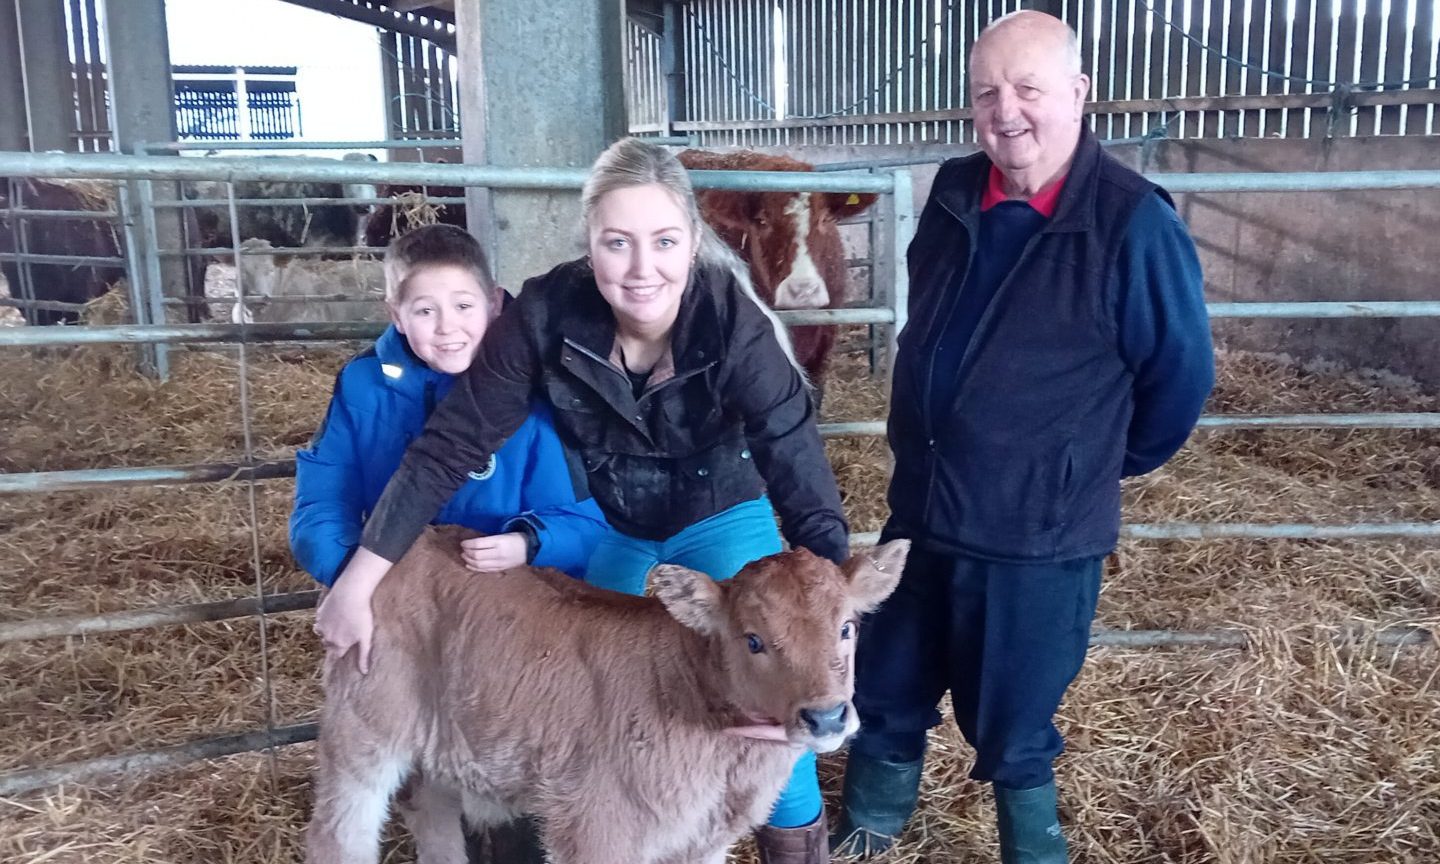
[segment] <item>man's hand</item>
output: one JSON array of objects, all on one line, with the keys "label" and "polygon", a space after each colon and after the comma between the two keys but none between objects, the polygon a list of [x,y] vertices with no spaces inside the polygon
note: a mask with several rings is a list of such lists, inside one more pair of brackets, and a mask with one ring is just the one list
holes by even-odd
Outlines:
[{"label": "man's hand", "polygon": [[501,534],[469,539],[461,542],[462,559],[469,569],[484,572],[493,572],[525,565],[527,561],[527,544],[525,536],[518,532]]}]

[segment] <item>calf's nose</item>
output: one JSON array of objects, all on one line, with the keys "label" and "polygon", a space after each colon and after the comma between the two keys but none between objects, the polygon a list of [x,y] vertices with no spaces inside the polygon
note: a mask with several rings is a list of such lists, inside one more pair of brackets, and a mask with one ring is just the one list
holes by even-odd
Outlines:
[{"label": "calf's nose", "polygon": [[814,736],[821,737],[843,734],[845,730],[845,723],[848,706],[843,702],[829,708],[805,708],[800,711],[801,718]]}]

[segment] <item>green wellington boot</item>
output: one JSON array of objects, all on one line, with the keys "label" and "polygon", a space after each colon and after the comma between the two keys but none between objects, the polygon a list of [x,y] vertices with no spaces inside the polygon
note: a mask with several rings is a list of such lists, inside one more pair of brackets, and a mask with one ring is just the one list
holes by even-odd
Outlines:
[{"label": "green wellington boot", "polygon": [[866,858],[889,849],[895,842],[915,808],[918,799],[923,760],[897,763],[866,757],[851,751],[844,780],[840,824],[830,838],[830,848],[833,854]]},{"label": "green wellington boot", "polygon": [[1058,819],[1056,784],[1052,782],[1043,786],[1022,790],[1013,790],[993,785],[996,806],[1002,864],[1068,864],[1067,846]]}]

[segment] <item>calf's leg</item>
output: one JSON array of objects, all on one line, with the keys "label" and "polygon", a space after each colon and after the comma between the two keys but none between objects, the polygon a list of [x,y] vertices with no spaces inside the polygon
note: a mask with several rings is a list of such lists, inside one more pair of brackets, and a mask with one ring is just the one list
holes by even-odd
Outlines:
[{"label": "calf's leg", "polygon": [[[357,746],[354,736],[327,734],[327,724],[322,723],[314,788],[314,810],[307,832],[307,864],[376,864],[379,859],[379,840],[393,794],[411,767],[409,758],[374,747]],[[460,827],[457,813],[456,830]]]},{"label": "calf's leg", "polygon": [[462,823],[462,807],[460,794],[452,788],[428,779],[423,775],[417,775],[409,796],[399,807],[416,844],[419,864],[466,864],[467,858]]}]

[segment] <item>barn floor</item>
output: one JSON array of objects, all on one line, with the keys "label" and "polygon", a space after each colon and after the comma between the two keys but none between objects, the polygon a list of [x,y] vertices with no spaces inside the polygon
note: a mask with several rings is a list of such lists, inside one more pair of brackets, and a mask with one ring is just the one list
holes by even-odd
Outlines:
[{"label": "barn floor", "polygon": [[[1062,802],[1075,860],[1087,864],[1294,862],[1435,862],[1440,858],[1440,653],[1433,645],[1390,652],[1359,639],[1336,648],[1327,637],[1338,627],[1424,626],[1440,633],[1440,543],[1381,541],[1234,541],[1125,543],[1112,560],[1099,615],[1102,626],[1135,629],[1236,627],[1252,635],[1249,650],[1096,650],[1062,711],[1070,751],[1061,761]],[[270,686],[266,688],[260,629],[252,619],[113,635],[0,646],[0,771],[184,742],[195,738],[314,718],[319,654],[306,612],[270,618],[264,634]],[[309,587],[288,558],[284,530],[293,485],[275,481],[256,487],[260,554],[251,556],[249,492],[243,485],[116,490],[0,498],[0,621],[229,598],[253,592],[258,574],[266,592]],[[0,860],[22,862],[296,861],[306,813],[312,748],[301,746],[196,764],[160,775],[0,799]],[[1440,433],[1393,431],[1215,431],[1200,432],[1171,466],[1127,486],[1127,518],[1137,521],[1440,521]],[[234,460],[244,442],[231,355],[181,351],[172,383],[156,386],[129,373],[123,349],[7,353],[0,389],[0,472]],[[1211,412],[1436,411],[1437,396],[1393,376],[1302,365],[1283,357],[1227,352]],[[965,778],[969,751],[948,725],[935,732],[921,813],[889,862],[995,861],[988,794]],[[277,455],[306,442],[321,416],[341,353],[288,348],[253,352],[250,372],[254,447]],[[884,516],[885,446],[878,438],[829,442],[854,530],[875,530]],[[830,420],[880,417],[884,397],[850,356],[826,399]],[[828,792],[837,793],[841,759],[821,760]],[[411,860],[403,842],[391,840],[388,860]]]}]

